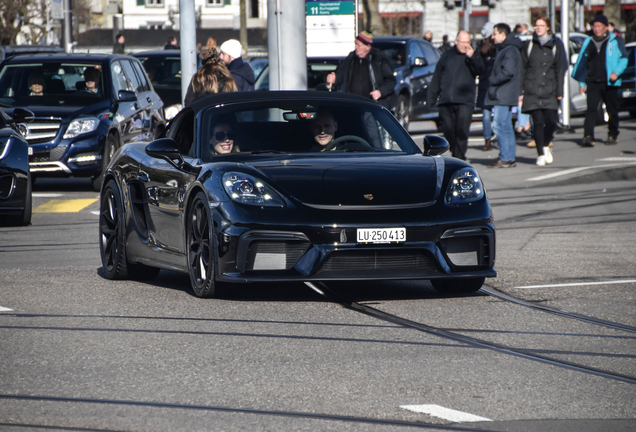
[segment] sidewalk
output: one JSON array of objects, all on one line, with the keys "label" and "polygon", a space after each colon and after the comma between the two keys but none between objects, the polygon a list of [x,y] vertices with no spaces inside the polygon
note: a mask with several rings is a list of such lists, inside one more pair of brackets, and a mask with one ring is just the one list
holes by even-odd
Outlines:
[{"label": "sidewalk", "polygon": [[[596,142],[595,147],[583,147],[579,145],[583,135],[583,118],[579,117],[571,119],[571,130],[554,136],[552,151],[555,159],[552,164],[540,167],[535,164],[538,155],[536,149],[527,147],[528,139],[518,140],[516,150],[516,168],[490,168],[486,166],[495,160],[499,153],[497,148],[486,152],[482,151],[484,141],[481,132],[481,123],[472,123],[467,156],[471,164],[478,170],[489,190],[509,188],[512,184],[516,187],[530,187],[552,183],[575,182],[591,182],[603,180],[636,179],[636,119],[631,119],[627,113],[621,113],[619,143],[609,146],[604,144],[607,134],[607,125],[597,126],[595,130]],[[422,122],[413,125],[410,130],[416,141],[421,144],[423,135],[432,133],[442,135],[434,127]]]}]

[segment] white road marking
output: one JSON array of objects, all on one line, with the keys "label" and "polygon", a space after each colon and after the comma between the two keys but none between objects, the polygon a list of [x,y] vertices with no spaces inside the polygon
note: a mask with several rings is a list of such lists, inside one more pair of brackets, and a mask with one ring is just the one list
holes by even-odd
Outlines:
[{"label": "white road marking", "polygon": [[433,404],[427,404],[423,405],[402,405],[401,408],[415,412],[427,414],[450,421],[457,422],[472,422],[493,421],[490,419],[478,416],[468,413],[447,408]]},{"label": "white road marking", "polygon": [[0,306],[0,312],[4,312],[13,311],[12,309],[8,308],[7,308]]},{"label": "white road marking", "polygon": [[92,214],[96,215],[100,215],[100,211],[91,211]]},{"label": "white road marking", "polygon": [[598,161],[617,162],[636,162],[636,158],[632,157],[610,157],[608,158],[598,159]]},{"label": "white road marking", "polygon": [[634,163],[623,163],[621,164],[613,164],[594,166],[590,166],[574,168],[549,174],[542,176],[527,179],[527,181],[539,181],[566,175],[586,170],[600,168],[608,168],[627,165],[634,165]]},{"label": "white road marking", "polygon": [[58,197],[63,196],[63,194],[47,193],[32,193],[32,196],[35,197],[43,197],[47,198],[54,197]]},{"label": "white road marking", "polygon": [[573,283],[563,284],[543,285],[525,286],[515,287],[515,289],[532,289],[539,288],[562,287],[576,286],[593,285],[617,284],[636,283],[636,280],[618,280],[614,281],[593,282],[583,283]]}]

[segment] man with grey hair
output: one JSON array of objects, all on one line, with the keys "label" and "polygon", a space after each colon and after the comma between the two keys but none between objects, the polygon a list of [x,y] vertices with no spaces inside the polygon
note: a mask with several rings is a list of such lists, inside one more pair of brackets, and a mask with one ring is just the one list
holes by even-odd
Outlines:
[{"label": "man with grey hair", "polygon": [[454,46],[443,53],[436,67],[427,95],[427,104],[431,106],[438,105],[442,129],[445,137],[449,144],[453,156],[466,161],[469,131],[474,108],[476,91],[475,78],[483,72],[484,66],[481,56],[475,53],[471,45],[471,38],[469,33],[463,30],[457,34]]}]

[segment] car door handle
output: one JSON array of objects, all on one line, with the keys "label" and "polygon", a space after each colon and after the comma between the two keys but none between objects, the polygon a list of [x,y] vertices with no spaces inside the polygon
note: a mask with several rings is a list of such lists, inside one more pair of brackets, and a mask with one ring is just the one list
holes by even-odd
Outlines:
[{"label": "car door handle", "polygon": [[147,100],[148,103],[152,103],[152,101],[150,97],[151,96],[147,96],[146,100]]},{"label": "car door handle", "polygon": [[148,182],[148,175],[147,173],[143,171],[139,171],[138,179],[145,182]]},{"label": "car door handle", "polygon": [[137,102],[136,101],[133,105],[133,107],[135,110],[139,110],[139,106]]}]

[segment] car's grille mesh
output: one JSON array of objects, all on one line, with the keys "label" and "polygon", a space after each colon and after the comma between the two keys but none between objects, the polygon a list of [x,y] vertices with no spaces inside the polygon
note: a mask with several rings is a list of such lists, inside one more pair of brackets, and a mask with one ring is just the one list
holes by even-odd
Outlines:
[{"label": "car's grille mesh", "polygon": [[37,162],[47,162],[51,160],[50,157],[50,152],[48,151],[43,151],[35,153],[33,155],[29,156],[29,161],[30,163]]},{"label": "car's grille mesh", "polygon": [[67,149],[67,148],[66,144],[62,146],[58,146],[54,148],[50,151],[50,156],[49,160],[52,161],[57,161],[61,159]]},{"label": "car's grille mesh", "polygon": [[356,251],[338,251],[331,254],[323,264],[318,273],[325,272],[334,272],[364,270],[435,270],[435,265],[433,260],[424,252],[420,250],[358,250]]}]

